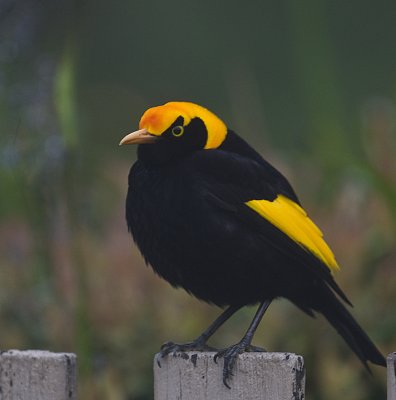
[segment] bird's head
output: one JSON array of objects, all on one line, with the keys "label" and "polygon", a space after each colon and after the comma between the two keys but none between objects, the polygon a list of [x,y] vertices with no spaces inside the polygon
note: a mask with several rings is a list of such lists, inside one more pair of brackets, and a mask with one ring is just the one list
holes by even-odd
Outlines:
[{"label": "bird's head", "polygon": [[198,150],[218,148],[222,144],[226,137],[227,133],[227,128],[221,119],[205,108],[193,103],[185,102],[170,102],[163,105],[151,108],[146,111],[141,118],[138,130],[127,135],[121,140],[120,145],[129,144],[141,144],[144,146],[139,146],[138,154],[139,158],[156,163],[161,163],[166,162]]}]

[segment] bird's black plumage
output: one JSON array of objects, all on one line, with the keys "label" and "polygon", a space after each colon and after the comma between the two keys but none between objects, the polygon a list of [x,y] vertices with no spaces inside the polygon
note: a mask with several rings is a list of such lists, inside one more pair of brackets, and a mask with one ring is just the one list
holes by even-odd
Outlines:
[{"label": "bird's black plumage", "polygon": [[176,141],[171,134],[172,128],[184,122],[181,116],[159,136],[154,144],[141,144],[138,150],[138,160],[131,169],[129,176],[129,186],[126,204],[126,216],[129,230],[148,264],[162,277],[176,287],[181,287],[198,298],[210,303],[238,308],[245,305],[261,303],[280,297],[285,297],[311,316],[318,312],[323,314],[365,364],[369,361],[384,366],[384,358],[344,306],[341,301],[350,303],[335,281],[328,266],[323,261],[291,238],[284,232],[246,205],[248,201],[256,199],[274,201],[280,194],[300,205],[295,192],[285,177],[265,160],[241,138],[229,129],[224,140],[217,148],[203,149],[208,134],[204,120],[198,117],[192,118],[186,129],[185,138]]}]

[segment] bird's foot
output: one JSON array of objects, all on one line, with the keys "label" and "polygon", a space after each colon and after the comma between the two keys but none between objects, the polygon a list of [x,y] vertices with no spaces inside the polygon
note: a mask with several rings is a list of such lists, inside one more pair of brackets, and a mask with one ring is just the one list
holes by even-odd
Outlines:
[{"label": "bird's foot", "polygon": [[195,340],[195,341],[183,344],[174,343],[170,341],[165,343],[161,346],[161,351],[157,355],[156,360],[159,367],[161,367],[160,360],[168,355],[172,353],[174,357],[176,353],[180,352],[182,357],[189,357],[184,353],[190,351],[194,351],[205,352],[205,351],[212,352],[218,350],[206,344],[207,343],[203,340],[199,338]]},{"label": "bird's foot", "polygon": [[229,389],[231,388],[228,382],[234,374],[232,372],[237,358],[239,354],[246,352],[264,352],[267,350],[250,344],[246,345],[243,341],[219,351],[214,357],[215,364],[219,358],[224,358],[223,375],[223,382],[225,386]]}]

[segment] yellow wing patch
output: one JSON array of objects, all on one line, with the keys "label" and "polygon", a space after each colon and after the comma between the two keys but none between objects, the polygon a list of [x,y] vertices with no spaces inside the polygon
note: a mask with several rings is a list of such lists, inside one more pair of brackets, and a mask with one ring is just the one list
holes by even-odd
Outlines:
[{"label": "yellow wing patch", "polygon": [[244,203],[275,226],[297,243],[313,254],[333,271],[338,270],[339,267],[331,250],[323,238],[323,234],[320,230],[307,215],[305,211],[297,204],[283,195],[279,195],[274,201],[264,200],[252,200]]}]

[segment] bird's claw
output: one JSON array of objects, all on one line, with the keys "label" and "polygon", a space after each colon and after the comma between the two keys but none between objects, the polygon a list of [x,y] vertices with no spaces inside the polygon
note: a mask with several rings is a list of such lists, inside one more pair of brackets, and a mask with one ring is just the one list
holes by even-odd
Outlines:
[{"label": "bird's claw", "polygon": [[233,371],[238,355],[247,352],[265,352],[266,350],[262,348],[255,346],[251,345],[247,345],[242,342],[238,343],[220,351],[215,354],[214,361],[216,364],[219,358],[224,358],[223,375],[223,383],[228,389],[232,389],[231,388],[228,382],[233,375]]},{"label": "bird's claw", "polygon": [[198,339],[195,341],[183,344],[178,344],[170,341],[165,343],[161,346],[161,350],[156,357],[156,360],[159,367],[161,367],[160,360],[170,354],[176,357],[177,353],[181,353],[181,357],[188,358],[188,357],[185,353],[189,351],[197,351],[202,352],[206,351],[211,352],[218,350],[208,345],[202,340]]}]

